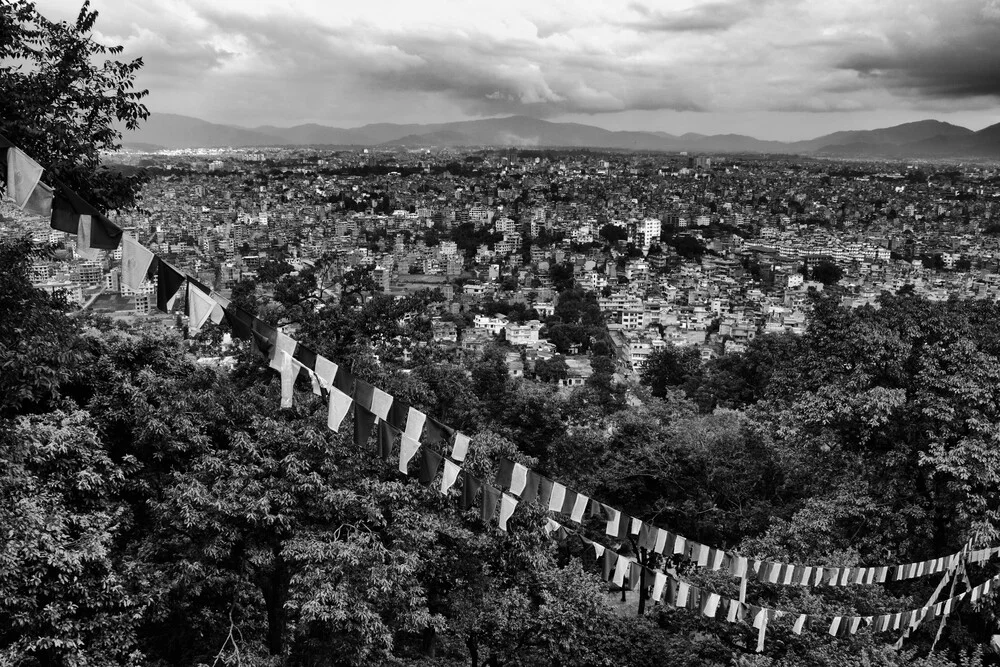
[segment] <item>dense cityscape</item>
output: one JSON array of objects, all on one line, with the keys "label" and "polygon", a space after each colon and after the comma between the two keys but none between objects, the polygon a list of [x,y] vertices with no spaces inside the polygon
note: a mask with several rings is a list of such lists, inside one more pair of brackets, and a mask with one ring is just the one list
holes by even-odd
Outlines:
[{"label": "dense cityscape", "polygon": [[[142,191],[140,208],[114,220],[174,263],[227,295],[242,281],[254,281],[273,294],[273,281],[258,280],[258,270],[269,263],[292,274],[325,258],[335,273],[369,272],[377,292],[399,297],[428,290],[441,296],[428,314],[430,339],[395,342],[403,360],[410,359],[410,345],[434,344],[457,351],[480,351],[494,338],[509,343],[508,364],[513,375],[536,377],[536,361],[564,360],[552,380],[568,387],[583,384],[591,374],[592,333],[554,316],[562,291],[573,289],[594,295],[621,378],[637,375],[652,351],[669,346],[695,348],[703,360],[746,350],[746,343],[761,333],[802,333],[808,325],[808,293],[832,290],[846,306],[873,304],[880,293],[910,290],[929,299],[997,299],[1000,294],[1000,173],[995,166],[852,162],[781,157],[512,150],[356,151],[212,149],[110,155],[124,170],[142,165],[154,174]],[[33,266],[37,288],[64,291],[75,304],[119,318],[156,317],[153,281],[136,293],[120,283],[120,251],[83,259],[74,249],[75,237],[39,226],[35,235],[69,251]]]}]

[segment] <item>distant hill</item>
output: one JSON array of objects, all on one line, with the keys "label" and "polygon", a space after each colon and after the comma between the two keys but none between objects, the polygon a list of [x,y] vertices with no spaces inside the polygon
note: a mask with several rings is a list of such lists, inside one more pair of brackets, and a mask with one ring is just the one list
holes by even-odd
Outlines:
[{"label": "distant hill", "polygon": [[882,144],[888,146],[900,146],[942,136],[947,139],[961,138],[974,134],[972,130],[944,122],[933,120],[924,120],[881,129],[862,131],[844,131],[822,136],[815,139],[790,144],[796,149],[803,152],[812,152],[835,146]]},{"label": "distant hill", "polygon": [[935,120],[925,120],[881,129],[837,132],[806,141],[790,142],[767,141],[736,134],[706,135],[691,133],[678,136],[664,132],[614,131],[578,123],[562,123],[521,116],[431,124],[403,124],[381,123],[354,128],[340,128],[314,124],[307,124],[284,128],[273,126],[246,128],[211,123],[178,114],[153,114],[139,131],[125,133],[125,143],[172,148],[205,147],[295,146],[299,145],[449,147],[472,146],[525,146],[723,153],[743,152],[823,155],[840,157],[891,158],[916,157],[1000,157],[1000,124],[975,132],[970,129]]},{"label": "distant hill", "polygon": [[196,118],[174,114],[152,113],[137,132],[124,132],[124,142],[150,144],[170,148],[280,145],[288,143],[280,137],[227,125],[210,123]]}]

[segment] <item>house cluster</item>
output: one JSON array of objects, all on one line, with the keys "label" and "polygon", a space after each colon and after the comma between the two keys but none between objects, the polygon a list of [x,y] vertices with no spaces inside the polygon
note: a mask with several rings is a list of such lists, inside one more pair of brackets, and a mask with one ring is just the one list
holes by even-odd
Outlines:
[{"label": "house cluster", "polygon": [[[997,168],[838,162],[813,159],[645,154],[602,154],[589,151],[402,149],[337,150],[287,149],[189,151],[112,155],[108,159],[156,166],[137,210],[111,217],[153,251],[223,292],[257,273],[266,260],[280,258],[301,269],[321,261],[341,272],[369,269],[379,291],[396,296],[437,289],[443,298],[431,326],[435,342],[473,351],[500,337],[511,347],[511,371],[516,373],[561,353],[584,374],[586,357],[545,335],[563,292],[571,288],[595,293],[622,373],[638,372],[652,352],[667,345],[696,346],[704,359],[740,351],[756,336],[768,333],[802,333],[808,325],[809,290],[835,289],[850,306],[874,304],[880,293],[909,287],[929,298],[1000,298],[1000,184]],[[32,267],[36,285],[115,316],[149,316],[153,282],[132,290],[121,284],[117,252],[81,259],[73,238],[5,209],[0,226],[8,231],[28,227],[37,240],[53,243],[55,252]],[[485,306],[502,302],[529,316],[508,317]],[[838,269],[832,280],[819,274],[831,264]]]}]

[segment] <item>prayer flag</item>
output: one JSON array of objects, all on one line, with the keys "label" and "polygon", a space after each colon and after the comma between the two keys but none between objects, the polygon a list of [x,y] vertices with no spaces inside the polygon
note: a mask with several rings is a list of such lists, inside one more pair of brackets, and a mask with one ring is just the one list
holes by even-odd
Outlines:
[{"label": "prayer flag", "polygon": [[507,523],[519,502],[507,494],[502,494],[501,499],[500,517],[499,520],[498,525],[500,529],[506,532],[508,530]]},{"label": "prayer flag", "polygon": [[399,466],[400,473],[408,474],[408,464],[419,448],[419,442],[411,438],[404,433],[402,437]]},{"label": "prayer flag", "polygon": [[315,372],[321,384],[322,388],[329,391],[334,385],[334,381],[339,368],[338,364],[331,361],[322,356],[317,355],[315,365]]},{"label": "prayer flag", "polygon": [[31,195],[39,181],[44,170],[39,164],[17,147],[9,147],[7,151],[7,195],[20,209],[24,209]]},{"label": "prayer flag", "polygon": [[293,339],[279,330],[276,334],[276,340],[272,358],[270,363],[270,367],[280,371],[282,360],[281,352],[286,352],[289,356],[293,355],[297,342]]},{"label": "prayer flag", "polygon": [[451,456],[455,461],[463,462],[467,455],[470,442],[470,438],[466,435],[460,432],[456,433],[454,445]]},{"label": "prayer flag", "polygon": [[[208,320],[212,313],[218,305],[210,296],[195,286],[189,280],[187,301],[190,311],[189,326],[192,331],[196,332],[200,330]],[[122,247],[127,247],[130,240],[127,236]]]},{"label": "prayer flag", "polygon": [[482,481],[475,477],[467,471],[463,471],[462,475],[463,483],[461,502],[462,509],[467,510],[475,505],[475,501],[482,487]]},{"label": "prayer flag", "polygon": [[351,397],[334,388],[330,392],[328,422],[328,427],[335,432],[339,432],[339,429],[352,404]]},{"label": "prayer flag", "polygon": [[426,419],[426,415],[410,406],[408,413],[404,434],[413,440],[419,441],[421,437]]},{"label": "prayer flag", "polygon": [[451,460],[445,459],[444,462],[444,470],[440,490],[442,493],[446,493],[455,483],[461,468]]},{"label": "prayer flag", "polygon": [[490,523],[496,514],[497,506],[499,502],[501,493],[500,489],[488,484],[484,484],[483,489],[483,495],[481,517],[482,521],[486,523]]},{"label": "prayer flag", "polygon": [[439,453],[428,447],[424,447],[421,452],[421,464],[419,474],[419,481],[422,485],[429,486],[434,480],[441,465],[443,457]]},{"label": "prayer flag", "polygon": [[387,393],[377,388],[373,388],[373,393],[371,410],[379,419],[386,420],[393,401],[393,397]]}]

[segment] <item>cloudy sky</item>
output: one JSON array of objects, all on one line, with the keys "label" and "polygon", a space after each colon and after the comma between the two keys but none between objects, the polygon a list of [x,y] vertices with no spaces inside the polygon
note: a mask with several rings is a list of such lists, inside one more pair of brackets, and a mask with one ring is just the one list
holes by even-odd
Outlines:
[{"label": "cloudy sky", "polygon": [[[150,90],[147,106],[153,111],[177,113],[249,127],[265,124],[288,126],[309,122],[348,127],[374,122],[434,122],[516,114],[580,122],[609,128],[711,133],[743,133],[770,139],[801,139],[841,129],[867,129],[932,117],[978,129],[1000,121],[1000,0],[508,0],[484,2],[468,0],[92,0],[99,13],[97,38],[126,46],[125,55],[145,59],[139,85]],[[53,21],[74,17],[81,0],[36,0],[39,10]]]}]

